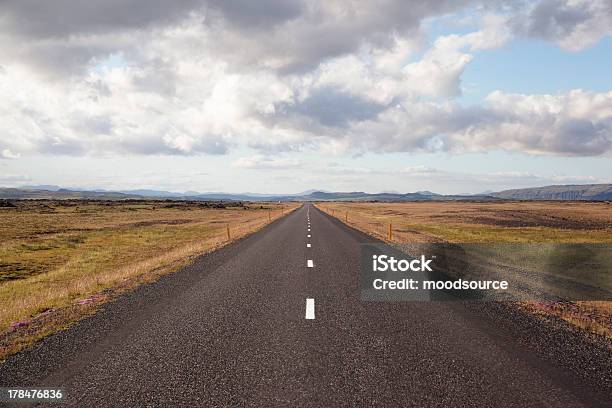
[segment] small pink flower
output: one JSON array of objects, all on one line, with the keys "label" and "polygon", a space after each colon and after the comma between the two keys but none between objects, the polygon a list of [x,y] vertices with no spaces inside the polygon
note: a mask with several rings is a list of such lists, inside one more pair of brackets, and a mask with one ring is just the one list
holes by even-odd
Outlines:
[{"label": "small pink flower", "polygon": [[16,329],[22,327],[28,326],[31,322],[31,320],[21,320],[23,321],[18,321],[11,323],[11,329],[15,330]]}]

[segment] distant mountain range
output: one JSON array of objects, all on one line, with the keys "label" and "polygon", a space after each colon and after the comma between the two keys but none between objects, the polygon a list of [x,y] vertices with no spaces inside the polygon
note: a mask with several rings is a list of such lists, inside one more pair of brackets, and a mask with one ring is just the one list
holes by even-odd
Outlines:
[{"label": "distant mountain range", "polygon": [[524,200],[586,200],[603,201],[612,200],[612,184],[593,184],[589,185],[554,185],[542,187],[519,189],[507,190],[500,192],[489,194],[492,196],[503,199]]},{"label": "distant mountain range", "polygon": [[234,194],[219,192],[200,193],[191,191],[182,193],[145,189],[113,191],[99,190],[73,190],[50,185],[38,186],[27,186],[19,188],[0,188],[0,199],[100,199],[111,200],[134,199],[156,199],[216,201],[381,201],[386,202],[409,201],[448,201],[468,200],[489,201],[512,200],[590,200],[597,201],[612,200],[612,184],[594,184],[592,185],[558,185],[532,188],[518,189],[472,195],[442,195],[427,191],[408,193],[387,192],[383,193],[347,192],[333,192],[310,190],[296,194],[273,195],[252,193]]}]

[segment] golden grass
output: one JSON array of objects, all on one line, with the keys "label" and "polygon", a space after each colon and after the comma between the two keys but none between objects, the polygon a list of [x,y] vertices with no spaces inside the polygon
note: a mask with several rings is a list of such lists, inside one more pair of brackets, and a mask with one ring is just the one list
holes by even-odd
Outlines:
[{"label": "golden grass", "polygon": [[[251,205],[247,207],[207,208],[195,203],[146,202],[142,203],[120,202],[102,204],[94,202],[65,203],[57,202],[21,202],[18,208],[0,208],[0,336],[16,331],[13,325],[28,326],[34,318],[47,311],[68,308],[80,303],[89,304],[93,298],[97,301],[106,299],[95,295],[122,288],[128,289],[140,283],[155,279],[162,274],[174,271],[198,255],[227,243],[227,225],[230,227],[231,240],[243,237],[296,208],[297,204],[278,205],[274,204]],[[1,356],[19,349],[15,344],[27,345],[28,341],[18,338],[2,345]],[[27,335],[33,339],[49,332],[48,328],[43,327]],[[59,328],[69,322],[53,322]],[[80,317],[72,310],[70,320]],[[88,307],[82,309],[89,312]]]},{"label": "golden grass", "polygon": [[[351,226],[377,238],[396,243],[433,243],[437,242],[468,243],[599,243],[612,244],[612,203],[578,202],[505,202],[501,203],[477,202],[428,202],[382,203],[326,202],[316,206]],[[600,301],[580,301],[576,302],[520,302],[519,307],[538,315],[559,317],[579,329],[612,338],[612,302]],[[392,236],[389,240],[389,228],[392,224]]]},{"label": "golden grass", "polygon": [[348,211],[348,225],[386,240],[389,224],[393,226],[393,241],[402,242],[442,242],[475,243],[507,242],[522,243],[612,243],[612,205],[607,203],[527,202],[498,203],[452,202],[364,203],[345,202],[319,203],[317,207],[345,222]]}]

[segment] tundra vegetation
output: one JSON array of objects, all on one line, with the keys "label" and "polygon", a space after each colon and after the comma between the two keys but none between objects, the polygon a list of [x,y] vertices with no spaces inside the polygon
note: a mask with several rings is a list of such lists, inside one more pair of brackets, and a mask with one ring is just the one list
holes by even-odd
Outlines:
[{"label": "tundra vegetation", "polygon": [[25,347],[41,337],[65,327],[86,315],[94,312],[100,304],[142,283],[151,281],[188,263],[195,257],[254,231],[295,208],[297,204],[280,204],[262,203],[252,204],[234,203],[139,200],[121,201],[55,200],[18,200],[2,202],[0,208],[0,359]]}]

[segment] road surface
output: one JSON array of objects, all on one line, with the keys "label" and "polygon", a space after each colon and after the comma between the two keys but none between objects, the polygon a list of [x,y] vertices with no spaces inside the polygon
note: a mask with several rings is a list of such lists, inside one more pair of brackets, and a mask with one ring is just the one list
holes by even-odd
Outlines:
[{"label": "road surface", "polygon": [[610,364],[592,359],[594,373],[582,376],[591,358],[574,338],[560,338],[540,329],[537,324],[490,304],[462,302],[361,302],[359,288],[360,243],[373,240],[316,209],[308,203],[299,209],[249,237],[197,259],[194,264],[125,295],[103,307],[101,311],[64,332],[48,337],[35,348],[8,359],[0,368],[0,386],[62,386],[68,394],[67,406],[87,407],[152,406],[232,406],[347,407],[368,406],[439,407],[604,407],[610,400],[609,375],[603,379],[597,370]]}]

